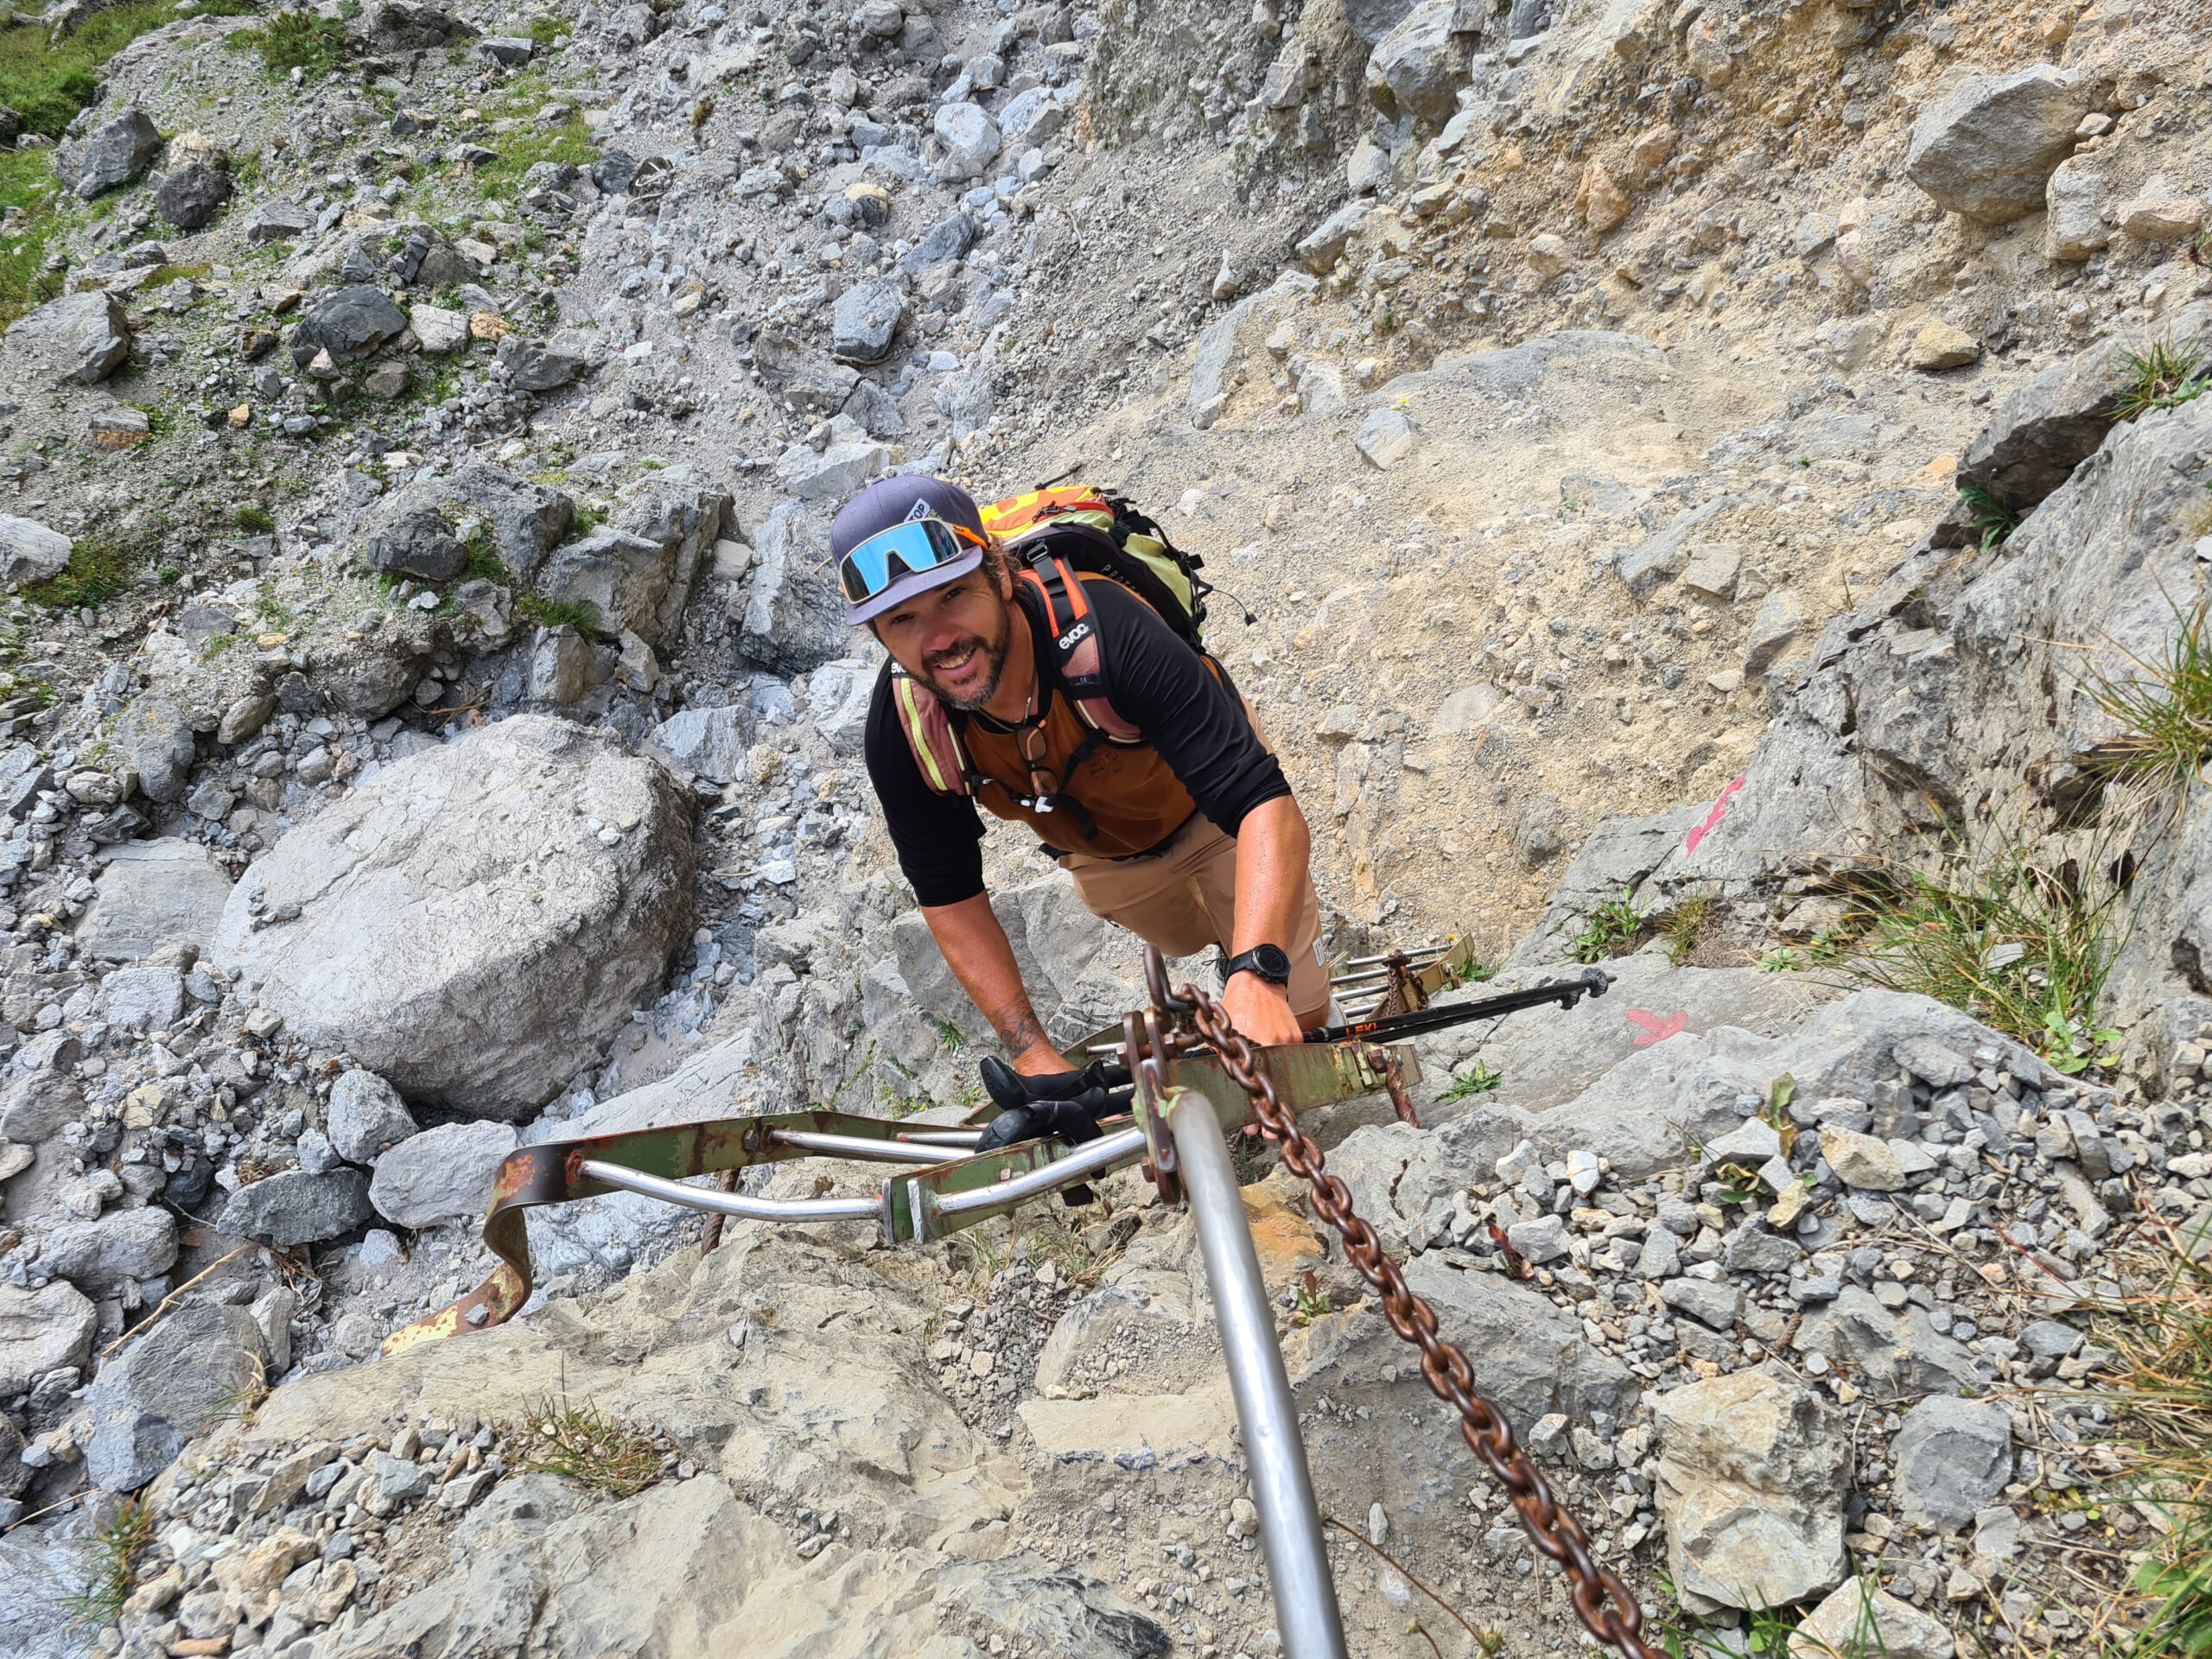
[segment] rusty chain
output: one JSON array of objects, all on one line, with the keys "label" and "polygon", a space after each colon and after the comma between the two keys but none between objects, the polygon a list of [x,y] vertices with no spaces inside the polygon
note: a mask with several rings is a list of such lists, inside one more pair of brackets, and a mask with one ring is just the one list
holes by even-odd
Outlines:
[{"label": "rusty chain", "polygon": [[[1236,1083],[1247,1092],[1263,1130],[1279,1145],[1283,1163],[1310,1185],[1313,1211],[1340,1235],[1347,1257],[1382,1298],[1385,1315],[1398,1337],[1421,1349],[1422,1376],[1433,1393],[1459,1412],[1463,1439],[1508,1494],[1535,1548],[1567,1573],[1576,1615],[1592,1635],[1628,1659],[1665,1659],[1661,1651],[1643,1640],[1641,1611],[1620,1578],[1592,1560],[1586,1535],[1573,1516],[1561,1507],[1499,1408],[1474,1389],[1471,1366],[1460,1349],[1439,1335],[1435,1312],[1410,1287],[1370,1226],[1356,1214],[1344,1184],[1325,1171],[1324,1154],[1281,1102],[1252,1044],[1230,1025],[1217,1001],[1188,984],[1179,992],[1199,1034],[1211,1047]],[[1155,980],[1153,1055],[1159,1055],[1158,1014],[1171,1007]]]}]

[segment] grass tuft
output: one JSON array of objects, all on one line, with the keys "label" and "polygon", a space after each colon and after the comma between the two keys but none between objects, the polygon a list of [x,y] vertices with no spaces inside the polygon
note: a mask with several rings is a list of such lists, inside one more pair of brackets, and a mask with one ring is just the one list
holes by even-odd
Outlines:
[{"label": "grass tuft", "polygon": [[87,1580],[84,1589],[67,1599],[74,1628],[97,1628],[115,1624],[135,1586],[137,1557],[154,1539],[156,1518],[141,1499],[134,1496],[125,1499],[95,1528],[87,1544]]},{"label": "grass tuft", "polygon": [[1679,967],[1688,964],[1716,916],[1716,901],[1711,894],[1688,895],[1679,901],[1667,915],[1661,934],[1671,964]]},{"label": "grass tuft", "polygon": [[76,538],[67,567],[55,575],[22,589],[26,599],[48,608],[67,610],[96,607],[130,589],[145,562],[141,548],[95,533]]},{"label": "grass tuft", "polygon": [[563,1395],[560,1404],[547,1397],[528,1406],[520,1427],[521,1467],[529,1471],[554,1473],[594,1493],[617,1499],[630,1497],[655,1484],[661,1478],[662,1455],[653,1435],[606,1417],[590,1402],[570,1405]]},{"label": "grass tuft", "polygon": [[2019,527],[2020,518],[2006,500],[1977,486],[1962,486],[1961,494],[1980,537],[1979,551],[1985,556],[2004,544]]},{"label": "grass tuft", "polygon": [[2126,652],[2135,674],[2119,680],[2100,672],[2088,689],[2101,711],[2124,728],[2121,734],[2098,745],[2091,759],[2096,768],[2124,777],[2177,785],[2187,782],[2212,754],[2212,639],[2208,639],[2208,615],[2212,615],[2212,598],[2206,598],[2185,613],[2175,607],[2176,632],[2161,658],[2153,662]]},{"label": "grass tuft", "polygon": [[234,508],[231,521],[238,530],[251,534],[270,534],[276,529],[276,519],[268,509],[257,504],[245,504]]},{"label": "grass tuft", "polygon": [[1572,958],[1579,963],[1593,964],[1625,954],[1636,944],[1649,912],[1634,905],[1631,889],[1624,888],[1620,898],[1599,905],[1569,946]]},{"label": "grass tuft", "polygon": [[1942,867],[1932,872],[1878,865],[1861,872],[1854,922],[1865,927],[1852,968],[1858,976],[1891,989],[1924,994],[1962,1010],[2035,1050],[2056,1070],[2069,1075],[2105,1061],[2118,1033],[2094,1025],[2094,1012],[2126,930],[2125,893],[2098,856],[2056,861],[2038,856],[2021,837],[1998,830],[1972,849],[1955,844]]},{"label": "grass tuft", "polygon": [[2112,419],[2122,423],[2152,411],[2173,408],[2194,400],[2212,386],[2212,363],[2208,363],[2204,343],[2197,340],[2178,343],[2168,340],[2152,342],[2142,353],[2125,353],[2120,364],[2127,378],[2116,400]]},{"label": "grass tuft", "polygon": [[278,10],[263,28],[240,31],[227,37],[224,44],[234,50],[257,52],[271,76],[286,77],[297,68],[308,80],[323,79],[346,67],[355,50],[342,24],[303,9]]},{"label": "grass tuft", "polygon": [[569,627],[591,637],[603,632],[601,616],[596,606],[588,601],[558,601],[534,593],[524,593],[517,596],[512,607],[514,615],[547,628]]}]

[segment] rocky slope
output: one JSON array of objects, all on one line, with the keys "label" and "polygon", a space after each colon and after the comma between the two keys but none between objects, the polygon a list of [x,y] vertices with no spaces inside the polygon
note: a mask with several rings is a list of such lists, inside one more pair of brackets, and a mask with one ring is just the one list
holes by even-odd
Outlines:
[{"label": "rocky slope", "polygon": [[[1187,1224],[1128,1177],[1103,1203],[915,1253],[739,1224],[702,1260],[688,1213],[602,1198],[534,1225],[543,1294],[515,1324],[378,1361],[382,1337],[477,1281],[485,1184],[518,1144],[811,1101],[873,1111],[973,1104],[976,1020],[896,880],[857,760],[873,648],[843,632],[820,571],[835,501],[890,467],[1013,488],[1073,471],[1128,488],[1203,556],[1224,590],[1209,636],[1265,715],[1307,810],[1335,947],[1471,931],[1508,984],[1548,975],[1613,904],[1706,918],[1685,949],[1624,931],[1612,997],[1425,1042],[1422,1129],[1362,1106],[1325,1115],[1332,1162],[1655,1615],[1796,1604],[1834,1641],[1872,1608],[1891,1655],[2076,1643],[2089,1593],[2046,1593],[2117,1453],[2094,1312],[2133,1283],[2153,1221],[2212,1249],[2201,780],[2144,801],[2100,785],[2114,728],[2088,663],[2162,659],[2212,546],[2212,399],[2121,414],[2128,353],[2204,332],[2212,36],[2191,8],[2153,0],[1956,13],[1834,3],[1347,3],[525,8],[378,0],[297,15],[189,5],[107,61],[94,102],[15,140],[60,186],[0,222],[0,247],[47,250],[0,345],[0,550],[8,582],[0,982],[0,1601],[15,1650],[282,1656],[899,1651],[1260,1655],[1274,1638],[1238,1443]],[[1478,1651],[1415,1576],[1522,1656],[1569,1650],[1572,1613],[1281,1173],[1249,1188],[1358,1652]],[[1933,859],[1954,823],[2126,883],[2127,927],[2097,1006],[2037,1051],[1926,998],[1754,967],[1776,945],[1841,938],[1865,855]],[[1039,1004],[1069,1038],[1130,1005],[1133,955],[1003,836],[991,870]],[[533,1471],[532,1408],[563,1400],[654,1429],[655,1480],[615,1497]],[[70,1627],[99,1519],[139,1490],[155,1524],[122,1616]],[[2124,1565],[2168,1517],[2118,1504],[2101,1522]]]}]

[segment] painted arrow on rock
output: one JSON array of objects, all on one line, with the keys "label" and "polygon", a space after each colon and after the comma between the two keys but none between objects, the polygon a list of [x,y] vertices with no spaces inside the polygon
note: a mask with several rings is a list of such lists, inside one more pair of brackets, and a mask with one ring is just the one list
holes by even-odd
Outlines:
[{"label": "painted arrow on rock", "polygon": [[1688,1022],[1687,1011],[1679,1011],[1664,1018],[1645,1010],[1631,1009],[1625,1012],[1625,1019],[1641,1028],[1645,1034],[1634,1038],[1633,1046],[1638,1048],[1653,1046],[1684,1031]]}]

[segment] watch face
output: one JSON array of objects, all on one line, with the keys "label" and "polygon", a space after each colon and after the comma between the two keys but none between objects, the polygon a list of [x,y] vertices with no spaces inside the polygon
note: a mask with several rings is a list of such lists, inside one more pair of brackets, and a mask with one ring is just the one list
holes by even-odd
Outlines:
[{"label": "watch face", "polygon": [[1291,963],[1287,953],[1279,947],[1270,944],[1263,944],[1255,948],[1250,954],[1254,963],[1262,976],[1279,984],[1287,983],[1291,975]]}]

